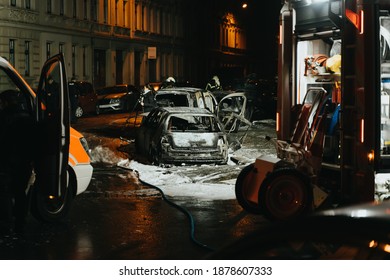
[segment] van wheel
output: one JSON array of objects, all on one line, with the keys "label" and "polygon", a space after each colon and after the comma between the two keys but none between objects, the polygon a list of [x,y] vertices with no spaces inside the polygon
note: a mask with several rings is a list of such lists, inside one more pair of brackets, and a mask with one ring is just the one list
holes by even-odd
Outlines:
[{"label": "van wheel", "polygon": [[52,223],[59,222],[63,220],[68,216],[71,206],[73,199],[73,184],[71,180],[69,185],[64,194],[57,198],[50,198],[46,195],[41,192],[39,187],[34,186],[31,191],[31,212],[32,216],[38,220],[43,222]]},{"label": "van wheel", "polygon": [[242,169],[237,178],[235,186],[235,192],[236,198],[241,207],[250,213],[256,214],[260,214],[261,210],[259,206],[255,203],[248,200],[247,197],[248,190],[252,188],[250,184],[253,175],[254,164],[252,163]]},{"label": "van wheel", "polygon": [[297,218],[303,216],[312,211],[313,195],[309,178],[305,175],[295,169],[288,169],[282,168],[274,171],[268,175],[260,186],[259,197],[258,201],[264,215],[270,220],[288,220]]},{"label": "van wheel", "polygon": [[75,111],[75,115],[77,118],[81,118],[82,117],[84,113],[82,108],[79,106],[78,105]]}]

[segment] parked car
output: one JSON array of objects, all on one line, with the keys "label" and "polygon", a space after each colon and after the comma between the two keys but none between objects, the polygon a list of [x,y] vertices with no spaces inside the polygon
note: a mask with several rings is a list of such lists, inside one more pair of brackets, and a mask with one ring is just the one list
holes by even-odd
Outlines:
[{"label": "parked car", "polygon": [[176,164],[187,163],[210,163],[225,164],[228,159],[228,146],[227,137],[220,122],[215,115],[206,109],[202,108],[178,107],[156,107],[144,118],[142,124],[137,130],[135,142],[137,151],[146,156],[156,164],[163,163],[172,163]]},{"label": "parked car", "polygon": [[368,203],[326,210],[298,220],[273,223],[249,234],[228,245],[224,246],[209,256],[210,259],[240,259],[251,260],[300,259],[332,259],[381,259],[390,260],[390,200],[379,203]]},{"label": "parked car", "polygon": [[80,118],[86,114],[93,114],[91,113],[99,114],[98,97],[96,93],[92,84],[88,82],[84,81],[72,81],[68,83],[69,92],[71,103],[72,112],[76,118]]},{"label": "parked car", "polygon": [[156,94],[156,101],[158,106],[163,107],[173,106],[194,107],[205,108],[214,113],[216,109],[217,103],[216,99],[210,91],[204,90],[199,88],[191,87],[172,87],[158,90]]},{"label": "parked car", "polygon": [[97,90],[98,98],[98,104],[99,112],[107,111],[130,112],[142,110],[142,105],[140,101],[141,91],[140,89],[132,85],[126,84],[117,85],[106,87]]},{"label": "parked car", "polygon": [[[17,96],[19,109],[37,122],[36,132],[28,139],[22,139],[27,142],[37,143],[35,153],[40,156],[34,161],[34,171],[36,180],[31,181],[30,189],[26,186],[29,191],[31,205],[30,210],[33,216],[39,220],[53,222],[64,219],[69,212],[73,198],[86,190],[92,177],[93,168],[90,161],[88,144],[83,135],[70,127],[69,118],[69,98],[66,90],[67,84],[64,59],[61,53],[49,59],[44,65],[36,93],[10,64],[6,59],[0,57],[0,92],[11,92]],[[50,86],[54,91],[48,91]]]}]

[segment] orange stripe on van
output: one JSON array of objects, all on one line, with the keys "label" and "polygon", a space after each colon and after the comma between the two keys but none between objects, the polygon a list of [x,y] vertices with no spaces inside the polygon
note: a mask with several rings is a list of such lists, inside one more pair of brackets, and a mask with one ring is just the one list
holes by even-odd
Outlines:
[{"label": "orange stripe on van", "polygon": [[70,130],[70,149],[69,154],[70,152],[69,159],[69,163],[73,166],[79,164],[88,164],[90,163],[90,159],[88,155],[81,144],[79,139],[83,136],[78,132],[72,128]]}]

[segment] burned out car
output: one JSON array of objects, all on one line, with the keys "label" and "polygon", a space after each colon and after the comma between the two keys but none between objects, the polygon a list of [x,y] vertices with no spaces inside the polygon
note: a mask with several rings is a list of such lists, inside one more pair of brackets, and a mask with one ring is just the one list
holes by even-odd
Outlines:
[{"label": "burned out car", "polygon": [[145,156],[155,164],[166,163],[180,164],[183,163],[210,163],[223,164],[227,163],[228,157],[228,143],[226,134],[223,129],[223,127],[215,115],[206,109],[200,108],[178,107],[156,107],[144,118],[141,125],[137,130],[135,141],[136,149],[140,154]]},{"label": "burned out car", "polygon": [[206,108],[211,112],[215,112],[217,102],[213,94],[209,91],[198,88],[192,87],[175,87],[171,88],[167,88],[161,89],[156,93],[156,102],[159,107],[175,107],[179,106],[184,107],[191,107]]}]

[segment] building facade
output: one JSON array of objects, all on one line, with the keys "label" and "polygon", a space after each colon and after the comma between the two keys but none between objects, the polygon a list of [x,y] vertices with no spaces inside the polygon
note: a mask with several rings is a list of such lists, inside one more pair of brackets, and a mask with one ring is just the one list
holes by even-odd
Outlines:
[{"label": "building facade", "polygon": [[245,31],[236,22],[233,15],[228,13],[218,14],[218,0],[210,1],[200,0],[205,5],[199,5],[198,1],[181,0],[28,0],[0,0],[0,55],[8,59],[32,86],[36,87],[41,67],[46,59],[59,52],[64,53],[67,64],[67,72],[70,79],[91,81],[96,88],[116,84],[127,83],[139,86],[149,82],[162,81],[171,75],[179,81],[190,80],[195,83],[201,83],[207,80],[217,69],[234,67],[245,73],[247,66]]}]

